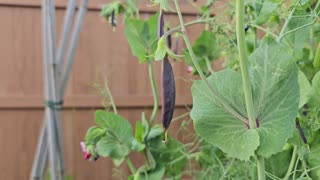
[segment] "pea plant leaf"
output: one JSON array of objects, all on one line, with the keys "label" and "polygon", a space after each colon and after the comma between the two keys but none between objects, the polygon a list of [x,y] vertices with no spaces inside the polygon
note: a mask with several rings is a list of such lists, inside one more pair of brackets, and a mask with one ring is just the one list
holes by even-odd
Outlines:
[{"label": "pea plant leaf", "polygon": [[[191,112],[191,117],[194,122],[196,132],[208,142],[216,146],[229,155],[242,160],[249,160],[250,156],[254,156],[254,151],[259,147],[259,136],[257,131],[253,129],[248,129],[245,123],[235,117],[222,108],[212,94],[209,93],[210,91],[204,82],[199,80],[194,83],[192,87],[193,104],[193,108]],[[227,69],[216,73],[212,75],[207,79],[212,88],[214,88],[216,92],[219,92],[221,96],[227,99],[228,103],[233,105],[233,107],[237,109],[237,111],[244,115],[246,112],[245,108],[243,91],[241,78],[240,74],[232,70]]]},{"label": "pea plant leaf", "polygon": [[273,11],[277,8],[278,4],[278,2],[271,0],[267,0],[265,1],[261,1],[259,2],[263,4],[258,5],[260,6],[257,10],[256,9],[257,13],[256,17],[255,22],[257,25],[261,25],[267,22],[273,13]]},{"label": "pea plant leaf", "polygon": [[257,152],[260,155],[267,158],[276,153],[281,151],[288,138],[292,137],[295,129],[295,119],[298,113],[299,97],[299,86],[298,81],[297,68],[293,58],[291,55],[292,53],[288,47],[277,43],[273,40],[267,38],[257,50],[249,57],[252,83],[254,104],[256,115],[259,125],[258,131],[260,136],[260,145]]},{"label": "pea plant leaf", "polygon": [[155,50],[157,46],[157,24],[158,14],[155,14],[155,15],[151,17],[147,20],[133,19],[127,19],[125,22],[125,34],[131,49],[133,55],[137,57],[139,59],[140,63],[143,63],[147,61],[148,57],[149,56],[154,53]]},{"label": "pea plant leaf", "polygon": [[[291,56],[291,52],[284,46],[275,42],[274,40],[266,39],[254,52],[249,58],[250,64],[250,74],[256,118],[258,128],[249,130],[247,120],[242,81],[240,74],[231,70],[226,70],[213,74],[207,79],[211,89],[201,80],[195,82],[192,87],[193,107],[191,114],[195,127],[197,133],[207,141],[219,148],[230,156],[243,160],[248,160],[255,152],[262,156],[267,158],[276,153],[281,151],[288,138],[293,136],[295,121],[298,112],[299,94],[299,87],[297,77],[297,68]],[[231,113],[217,100],[216,96],[220,97],[238,114],[237,116]],[[213,91],[216,94],[209,93]]]},{"label": "pea plant leaf", "polygon": [[101,110],[97,110],[95,114],[96,122],[102,128],[106,130],[106,134],[97,144],[97,151],[99,155],[105,157],[109,156],[116,159],[121,159],[128,155],[133,147],[133,141],[135,140],[133,136],[133,131],[131,126],[129,122],[122,117],[113,113]]},{"label": "pea plant leaf", "polygon": [[105,137],[106,132],[105,130],[99,127],[94,126],[88,129],[86,134],[85,139],[86,144],[96,144],[104,135]]},{"label": "pea plant leaf", "polygon": [[[300,61],[306,61],[304,60],[308,59],[303,56],[303,49],[306,45],[307,44],[302,42],[308,42],[310,29],[311,29],[311,26],[307,26],[307,27],[299,29],[293,33],[288,34],[283,40],[287,41],[288,45],[293,47],[294,49],[294,53],[293,57],[297,60],[296,61],[302,60]],[[288,31],[296,29],[306,25],[312,22],[312,18],[309,18],[306,17],[302,18],[294,18],[289,22],[288,27]],[[303,15],[307,16],[306,15],[305,13],[302,14],[298,13],[296,14],[301,16]]]}]

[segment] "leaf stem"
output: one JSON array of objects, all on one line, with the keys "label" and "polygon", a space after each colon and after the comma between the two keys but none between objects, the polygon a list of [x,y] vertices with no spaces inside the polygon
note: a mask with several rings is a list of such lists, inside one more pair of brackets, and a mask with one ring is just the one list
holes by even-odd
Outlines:
[{"label": "leaf stem", "polygon": [[114,99],[110,90],[108,83],[107,78],[105,78],[105,88],[106,92],[109,97],[110,102],[112,106],[113,110],[115,114],[118,114],[117,108],[115,104]]},{"label": "leaf stem", "polygon": [[265,170],[264,162],[264,158],[260,156],[257,156],[257,160],[258,176],[258,180],[264,180],[266,179]]},{"label": "leaf stem", "polygon": [[252,96],[252,92],[249,75],[249,74],[246,51],[245,37],[244,22],[244,0],[236,0],[236,31],[237,37],[238,51],[240,59],[240,66],[242,77],[244,92],[246,107],[249,120],[249,124],[250,128],[256,128],[255,114],[253,104]]},{"label": "leaf stem", "polygon": [[148,72],[149,70],[149,77],[152,89],[153,94],[154,102],[153,110],[150,118],[150,128],[152,128],[152,126],[155,120],[156,115],[158,111],[158,105],[159,107],[158,103],[159,104],[158,92],[155,79],[154,74],[153,62],[151,61],[149,61]]},{"label": "leaf stem", "polygon": [[191,43],[187,34],[182,15],[179,5],[178,1],[176,0],[174,0],[174,2],[180,23],[182,36],[189,52],[193,63],[201,78],[209,89],[212,94],[224,109],[238,119],[243,122],[246,122],[246,119],[240,114],[236,111],[221,97],[219,95],[210,85],[200,66],[192,48]]},{"label": "leaf stem", "polygon": [[292,18],[296,8],[296,4],[300,1],[297,1],[290,13],[284,25],[283,24],[283,28],[281,30],[279,35],[277,39],[277,42],[280,42],[287,27]]},{"label": "leaf stem", "polygon": [[293,147],[293,151],[289,166],[285,176],[283,179],[284,180],[288,180],[294,167],[296,159],[297,159],[297,145],[294,145]]},{"label": "leaf stem", "polygon": [[[256,125],[256,118],[253,105],[252,92],[250,80],[247,60],[248,60],[246,53],[245,35],[244,24],[244,13],[245,11],[244,0],[236,0],[236,25],[237,43],[240,61],[240,66],[243,84],[245,100],[247,112],[249,120],[249,126],[254,129],[257,128]],[[260,180],[264,180],[266,179],[264,162],[264,158],[258,155],[256,155],[257,159],[258,179]]]},{"label": "leaf stem", "polygon": [[213,74],[214,74],[214,69],[213,71],[212,65],[208,57],[206,55],[204,58],[206,62],[207,67],[210,73]]},{"label": "leaf stem", "polygon": [[133,164],[129,157],[126,158],[127,164],[132,174],[136,174],[136,169]]},{"label": "leaf stem", "polygon": [[191,26],[197,24],[203,24],[201,23],[207,24],[211,24],[211,21],[215,19],[216,18],[210,18],[206,19],[201,19],[188,22],[184,24],[171,29],[172,30],[170,30],[166,32],[165,32],[163,36],[168,36],[168,35],[181,30],[182,28],[182,26],[187,27],[187,26]]}]

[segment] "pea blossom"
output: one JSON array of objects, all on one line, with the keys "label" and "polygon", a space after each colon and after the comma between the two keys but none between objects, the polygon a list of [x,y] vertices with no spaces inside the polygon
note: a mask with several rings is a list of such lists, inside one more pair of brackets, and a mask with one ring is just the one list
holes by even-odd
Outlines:
[{"label": "pea blossom", "polygon": [[88,150],[87,149],[85,144],[82,140],[80,143],[80,144],[83,154],[85,160],[89,160],[92,155],[90,151]]}]

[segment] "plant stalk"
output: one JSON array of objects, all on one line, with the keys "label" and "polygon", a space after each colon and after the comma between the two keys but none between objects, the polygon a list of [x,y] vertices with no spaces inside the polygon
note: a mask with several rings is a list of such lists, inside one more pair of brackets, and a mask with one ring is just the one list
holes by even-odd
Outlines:
[{"label": "plant stalk", "polygon": [[110,102],[112,106],[112,108],[115,114],[118,114],[117,108],[115,102],[114,103],[114,99],[113,97],[110,89],[108,83],[107,78],[105,78],[104,82],[105,80],[105,90],[108,92],[106,92],[108,97],[109,97]]},{"label": "plant stalk", "polygon": [[126,160],[127,160],[127,164],[132,174],[136,174],[136,169],[133,164],[129,157],[127,157]]},{"label": "plant stalk", "polygon": [[253,104],[252,96],[252,92],[249,75],[249,74],[246,51],[245,37],[244,22],[244,11],[245,13],[244,4],[244,0],[236,0],[236,31],[237,37],[238,51],[240,59],[240,66],[243,84],[245,100],[249,123],[250,128],[256,128],[255,114]]},{"label": "plant stalk", "polygon": [[283,179],[284,180],[288,180],[294,167],[296,159],[297,159],[297,149],[298,149],[296,145],[294,145],[293,151],[289,166],[285,176]]},{"label": "plant stalk", "polygon": [[150,128],[151,128],[155,120],[156,115],[158,111],[159,101],[158,92],[155,79],[154,74],[153,62],[151,61],[149,61],[149,65],[148,68],[150,81],[152,89],[154,100],[154,104],[152,113],[150,119]]},{"label": "plant stalk", "polygon": [[283,36],[283,34],[284,34],[287,27],[292,18],[296,8],[296,4],[300,1],[297,1],[297,2],[291,11],[284,25],[283,24],[283,28],[282,28],[278,37],[277,42],[280,42]]},{"label": "plant stalk", "polygon": [[[256,125],[256,121],[253,103],[251,85],[249,75],[248,64],[247,60],[248,60],[246,53],[245,35],[244,24],[244,15],[245,9],[244,4],[244,0],[236,0],[236,26],[237,42],[238,50],[240,61],[240,65],[243,84],[245,98],[246,106],[249,122],[249,126],[253,129],[257,128]],[[257,155],[257,159],[258,179],[260,180],[264,180],[266,179],[264,162],[264,158],[260,156]]]},{"label": "plant stalk", "polygon": [[257,162],[258,176],[258,180],[265,180],[266,178],[265,171],[264,158],[260,156],[257,156]]}]

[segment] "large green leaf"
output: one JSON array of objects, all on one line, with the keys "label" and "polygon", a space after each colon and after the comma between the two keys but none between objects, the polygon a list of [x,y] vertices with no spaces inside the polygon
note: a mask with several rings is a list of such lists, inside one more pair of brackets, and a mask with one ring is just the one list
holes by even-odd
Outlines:
[{"label": "large green leaf", "polygon": [[[198,134],[210,143],[216,146],[231,156],[244,160],[249,160],[250,156],[253,156],[255,151],[259,145],[259,136],[256,130],[252,129],[248,129],[244,123],[229,113],[223,108],[219,104],[216,100],[210,93],[208,88],[204,82],[199,80],[194,83],[192,87],[193,104],[193,108],[191,112],[191,116],[194,121],[195,128]],[[215,91],[219,92],[230,105],[243,115],[246,113],[245,107],[241,77],[239,73],[231,70],[223,70],[212,75],[208,78],[208,82]]]},{"label": "large green leaf", "polygon": [[[216,146],[229,155],[244,160],[248,160],[255,152],[264,157],[270,157],[271,155],[281,151],[288,138],[293,136],[295,121],[298,112],[299,94],[299,87],[297,77],[297,69],[288,49],[272,40],[266,39],[255,51],[249,58],[250,64],[250,75],[252,86],[255,111],[258,129],[248,129],[246,119],[247,119],[242,82],[240,74],[231,70],[225,70],[211,75],[207,80],[216,95],[213,95],[205,83],[201,80],[195,82],[192,87],[193,107],[191,114],[197,133],[207,141]],[[233,109],[233,113],[225,108],[214,96],[219,96]]]},{"label": "large green leaf", "polygon": [[132,134],[133,134],[132,128],[129,122],[122,117],[113,113],[100,110],[99,110],[97,111],[96,112],[96,121],[100,126],[106,130],[107,135],[102,138],[97,144],[97,151],[100,156],[109,156],[113,158],[120,159],[121,159],[129,154],[132,148],[132,143],[134,139]]},{"label": "large green leaf", "polygon": [[146,62],[148,58],[147,57],[151,55],[154,52],[157,45],[156,40],[157,42],[157,24],[158,14],[155,14],[155,15],[151,17],[147,20],[146,21],[138,19],[127,19],[125,23],[125,33],[133,55],[137,57],[139,59],[140,63],[142,63]]},{"label": "large green leaf", "polygon": [[298,74],[298,79],[300,91],[300,93],[299,108],[300,108],[308,102],[311,95],[312,89],[309,81],[305,75],[302,71],[299,71]]},{"label": "large green leaf", "polygon": [[257,151],[257,153],[264,157],[270,157],[271,155],[281,151],[288,138],[292,137],[295,129],[295,119],[298,113],[299,95],[299,87],[297,75],[297,69],[292,57],[290,49],[270,39],[266,39],[249,58],[250,64],[250,70],[253,92],[254,105],[256,114],[260,127],[257,129],[260,136],[260,145]]}]

